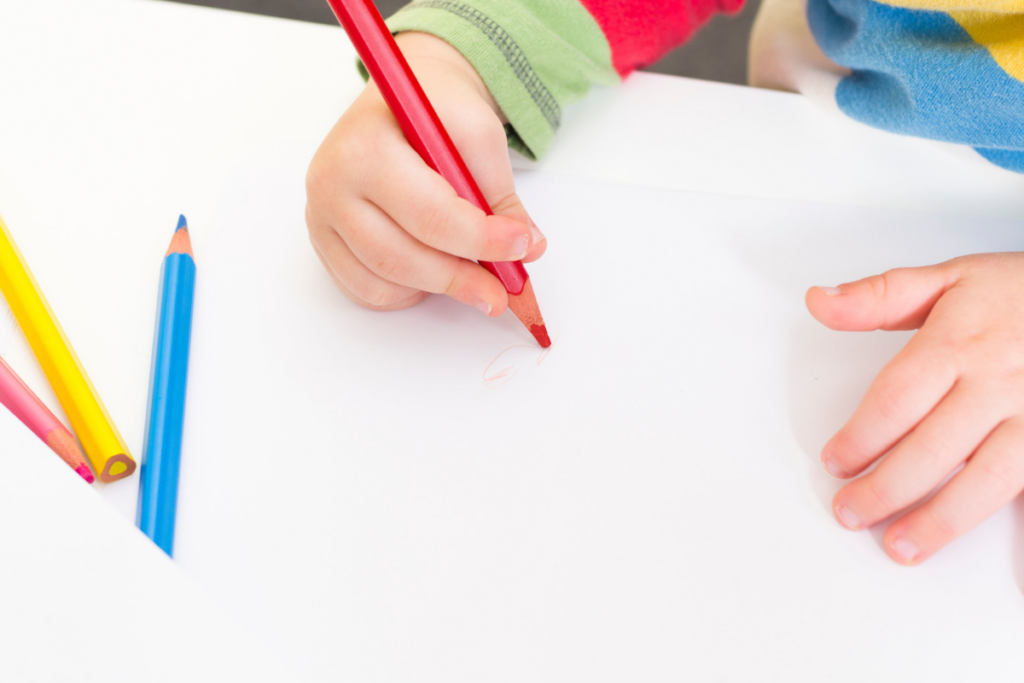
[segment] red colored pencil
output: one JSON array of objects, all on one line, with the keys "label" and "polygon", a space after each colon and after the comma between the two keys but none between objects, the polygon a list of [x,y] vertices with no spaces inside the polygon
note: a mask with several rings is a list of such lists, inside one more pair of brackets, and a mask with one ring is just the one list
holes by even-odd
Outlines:
[{"label": "red colored pencil", "polygon": [[[327,0],[354,45],[364,65],[385,99],[409,142],[429,166],[447,180],[461,197],[472,203],[489,215],[493,213],[414,75],[372,0]],[[481,265],[498,278],[509,294],[509,307],[545,349],[551,344],[528,274],[520,261],[495,263],[480,261]]]},{"label": "red colored pencil", "polygon": [[6,407],[86,481],[92,483],[94,478],[74,437],[10,367],[4,360],[0,357],[0,403]]}]

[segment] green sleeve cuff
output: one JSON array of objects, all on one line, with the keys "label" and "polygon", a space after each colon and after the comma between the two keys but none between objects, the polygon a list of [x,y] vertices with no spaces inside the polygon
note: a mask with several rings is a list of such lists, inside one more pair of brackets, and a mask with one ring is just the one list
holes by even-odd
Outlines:
[{"label": "green sleeve cuff", "polygon": [[614,84],[620,80],[612,66],[610,48],[596,22],[577,0],[419,0],[407,6],[386,21],[391,32],[417,31],[435,35],[455,47],[475,68],[509,121],[506,130],[510,146],[531,159],[539,158],[547,149],[561,123],[563,106],[584,96],[591,84]]}]

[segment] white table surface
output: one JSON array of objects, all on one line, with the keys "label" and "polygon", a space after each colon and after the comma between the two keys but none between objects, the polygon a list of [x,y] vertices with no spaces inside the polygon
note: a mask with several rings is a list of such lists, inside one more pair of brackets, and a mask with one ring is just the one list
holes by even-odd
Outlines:
[{"label": "white table surface", "polygon": [[[325,133],[363,86],[354,69],[354,52],[340,28],[219,11],[153,0],[1,0],[0,9],[0,209],[135,457],[141,456],[156,293],[156,269],[179,213],[187,215],[198,256],[230,170],[246,166],[276,167],[280,159],[309,158]],[[561,175],[662,188],[757,197],[1017,218],[1024,217],[1024,177],[996,169],[964,150],[875,131],[819,110],[799,96],[649,74],[636,74],[621,88],[601,89],[566,111],[563,129],[540,169]],[[19,333],[0,335],[0,351],[55,410],[60,409]],[[133,520],[138,479],[95,487],[125,517]],[[537,166],[517,157],[517,168]]]}]

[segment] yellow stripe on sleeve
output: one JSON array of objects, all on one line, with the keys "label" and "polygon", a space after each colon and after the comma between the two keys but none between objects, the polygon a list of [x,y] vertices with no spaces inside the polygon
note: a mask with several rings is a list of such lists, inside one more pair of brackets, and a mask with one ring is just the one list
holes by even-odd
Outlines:
[{"label": "yellow stripe on sleeve", "polygon": [[882,4],[906,9],[945,12],[964,29],[977,44],[987,49],[998,65],[1009,75],[1019,81],[1024,82],[1024,0],[876,0]]},{"label": "yellow stripe on sleeve", "polygon": [[1000,67],[1016,80],[1024,82],[1024,14],[1003,14],[989,11],[985,12],[975,11],[957,11],[948,13],[971,37],[978,44],[986,48]]},{"label": "yellow stripe on sleeve", "polygon": [[967,13],[972,12],[983,14],[1005,15],[1016,14],[1024,14],[1024,0],[878,0],[881,4],[909,9]]}]

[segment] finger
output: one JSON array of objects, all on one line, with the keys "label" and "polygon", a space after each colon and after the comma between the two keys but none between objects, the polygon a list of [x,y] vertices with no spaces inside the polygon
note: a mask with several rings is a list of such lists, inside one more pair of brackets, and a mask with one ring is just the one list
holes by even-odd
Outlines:
[{"label": "finger", "polygon": [[826,444],[822,451],[822,463],[834,476],[847,477],[857,474],[889,450],[924,418],[952,388],[957,378],[957,369],[939,345],[930,343],[927,332],[919,332],[878,374],[852,417]]},{"label": "finger", "polygon": [[387,281],[372,273],[358,260],[340,237],[333,230],[319,228],[315,230],[311,225],[310,231],[311,241],[318,256],[335,282],[345,295],[358,304],[377,310],[395,310],[413,305],[425,299],[429,293]]},{"label": "finger", "polygon": [[514,177],[508,150],[508,140],[503,126],[490,109],[479,105],[468,109],[456,103],[439,111],[439,115],[449,131],[453,142],[462,155],[470,172],[488,204],[494,213],[521,221],[530,227],[533,240],[529,252],[522,260],[527,263],[538,259],[546,250],[546,238],[533,221],[516,192]]},{"label": "finger", "polygon": [[360,305],[374,310],[385,311],[399,310],[413,306],[421,302],[430,296],[430,292],[416,291],[409,297],[382,305],[371,305],[357,296],[340,280],[318,246],[314,244],[314,251],[327,271],[333,281],[347,298]]},{"label": "finger", "polygon": [[929,415],[871,472],[842,488],[833,498],[833,510],[836,517],[847,528],[856,530],[868,527],[924,498],[974,452],[1004,415],[995,404],[984,400],[984,391],[959,382]]},{"label": "finger", "polygon": [[1015,418],[1000,425],[985,441],[961,472],[955,475],[931,500],[892,524],[884,535],[884,546],[888,554],[898,562],[909,565],[919,563],[962,534],[976,526],[1017,495],[1024,486],[1024,420]]},{"label": "finger", "polygon": [[546,236],[541,232],[532,219],[526,212],[525,207],[516,193],[504,197],[496,204],[492,204],[492,209],[496,215],[500,215],[524,221],[528,224],[531,234],[531,245],[526,255],[520,260],[527,263],[537,260],[543,255],[547,247]]},{"label": "finger", "polygon": [[534,242],[526,256],[520,260],[524,263],[530,263],[537,260],[543,256],[546,251],[547,245],[546,238],[535,225],[531,225],[531,229],[536,232],[533,234]]},{"label": "finger", "polygon": [[411,236],[374,205],[364,203],[349,208],[348,216],[337,228],[352,253],[371,273],[386,281],[417,290],[445,294],[458,301],[475,307],[490,316],[501,315],[507,306],[507,292],[497,279],[478,264],[429,247]]},{"label": "finger", "polygon": [[806,305],[813,316],[829,328],[837,330],[863,331],[879,329],[892,330],[916,329],[921,326],[935,303],[955,282],[958,276],[958,265],[955,260],[938,265],[916,268],[901,268],[836,287],[813,287],[805,294]]},{"label": "finger", "polygon": [[[508,139],[503,125],[496,115],[474,95],[463,99],[450,98],[441,104],[438,113],[456,147],[463,158],[469,171],[491,208],[501,205],[503,200],[515,193],[514,179],[508,149]],[[525,219],[526,213],[521,204],[510,203],[500,207],[516,218]]]},{"label": "finger", "polygon": [[381,209],[406,231],[422,243],[440,251],[466,259],[493,261],[510,261],[525,258],[532,244],[532,233],[527,223],[504,216],[489,216],[469,202],[459,197],[448,182],[424,163],[412,148],[406,145],[387,154],[388,161],[379,164],[364,184],[365,197]]}]

